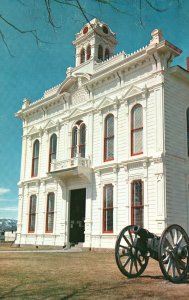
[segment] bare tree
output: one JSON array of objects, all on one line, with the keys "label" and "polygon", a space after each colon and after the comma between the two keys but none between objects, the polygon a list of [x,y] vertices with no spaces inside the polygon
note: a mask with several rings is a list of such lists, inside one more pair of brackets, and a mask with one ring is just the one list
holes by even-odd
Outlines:
[{"label": "bare tree", "polygon": [[[69,6],[78,11],[82,18],[92,27],[92,24],[90,23],[90,19],[95,16],[83,6],[81,0],[41,0],[41,4],[45,11],[47,22],[54,30],[60,27],[56,22],[56,18],[54,17],[53,12],[55,5],[59,5],[60,9],[66,8],[65,6],[69,7]],[[9,18],[4,16],[0,13],[0,37],[2,42],[7,49],[10,55],[12,56],[4,31],[1,28],[1,23],[7,26],[13,30],[21,34],[26,35],[30,35],[35,39],[37,46],[40,43],[50,43],[44,40],[39,37],[38,32],[36,28],[30,29],[24,29],[14,24]],[[169,9],[170,1],[165,0],[163,5],[154,0],[135,0],[137,6],[139,11],[139,22],[142,27],[144,27],[143,21],[143,17],[142,15],[144,10],[147,7],[158,13],[161,13]],[[133,0],[92,0],[97,3],[101,6],[104,7],[108,6],[112,8],[116,13],[120,13],[129,14],[128,8],[133,2]],[[172,0],[172,5],[180,6],[182,4],[182,0]],[[18,5],[25,5],[24,0],[17,0]]]}]

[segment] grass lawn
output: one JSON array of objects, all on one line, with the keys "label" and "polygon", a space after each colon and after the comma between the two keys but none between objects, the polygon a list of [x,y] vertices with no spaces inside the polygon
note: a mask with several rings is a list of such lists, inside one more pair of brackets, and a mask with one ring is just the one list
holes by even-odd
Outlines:
[{"label": "grass lawn", "polygon": [[80,299],[155,299],[172,299],[189,299],[189,282],[180,284],[173,284],[165,280],[159,268],[159,264],[151,259],[146,270],[141,277],[134,279],[128,279],[121,274],[117,267],[112,253],[87,252],[73,253],[24,253],[18,252],[8,253],[0,252],[0,299]]}]

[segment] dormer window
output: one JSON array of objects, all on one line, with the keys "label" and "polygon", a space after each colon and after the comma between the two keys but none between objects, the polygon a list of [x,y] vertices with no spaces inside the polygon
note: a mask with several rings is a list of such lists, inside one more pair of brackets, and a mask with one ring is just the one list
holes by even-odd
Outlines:
[{"label": "dormer window", "polygon": [[105,60],[109,59],[109,55],[110,57],[109,53],[109,49],[107,47],[105,50]]},{"label": "dormer window", "polygon": [[102,61],[103,61],[103,47],[100,45],[99,44],[98,51],[98,59]]},{"label": "dormer window", "polygon": [[86,50],[87,54],[86,52],[87,56],[86,54],[86,60],[89,60],[91,56],[91,47],[89,44],[87,47],[87,52]]},{"label": "dormer window", "polygon": [[84,63],[85,61],[85,50],[86,49],[82,48],[80,54],[80,63]]}]

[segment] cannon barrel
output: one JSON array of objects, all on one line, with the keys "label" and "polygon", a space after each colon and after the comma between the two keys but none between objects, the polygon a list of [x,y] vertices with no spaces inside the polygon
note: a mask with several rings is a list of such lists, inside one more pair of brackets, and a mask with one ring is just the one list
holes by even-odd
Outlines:
[{"label": "cannon barrel", "polygon": [[142,238],[140,239],[144,239],[146,240],[152,238],[152,239],[156,237],[156,235],[143,228],[139,226],[134,226],[134,230],[133,228],[134,233],[140,236]]}]

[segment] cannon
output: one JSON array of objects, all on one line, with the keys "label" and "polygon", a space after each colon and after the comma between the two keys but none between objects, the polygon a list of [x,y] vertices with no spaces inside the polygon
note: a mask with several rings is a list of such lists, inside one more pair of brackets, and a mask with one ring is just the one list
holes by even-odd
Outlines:
[{"label": "cannon", "polygon": [[181,226],[174,224],[166,228],[160,237],[139,226],[135,225],[130,225],[123,228],[117,238],[115,249],[115,257],[118,268],[123,274],[129,278],[135,278],[141,275],[146,268],[150,257],[158,261],[161,270],[166,279],[174,283],[178,283],[187,279],[187,272],[189,272],[189,239],[187,234]]}]

